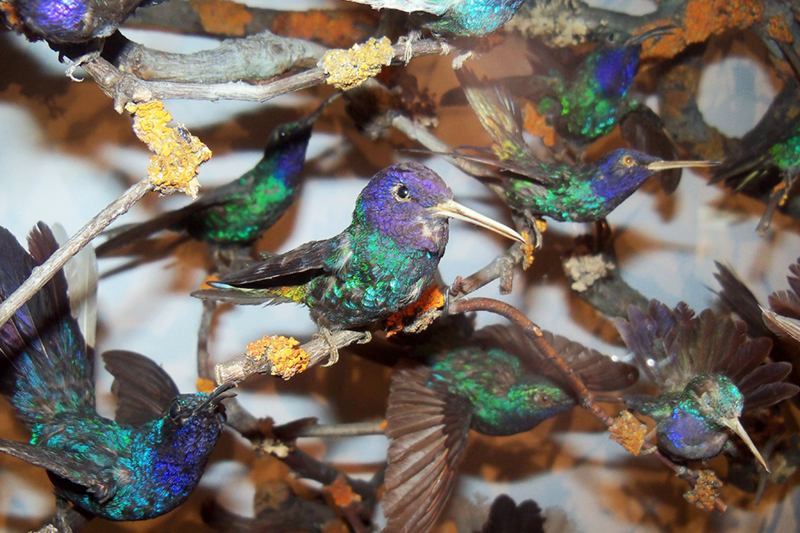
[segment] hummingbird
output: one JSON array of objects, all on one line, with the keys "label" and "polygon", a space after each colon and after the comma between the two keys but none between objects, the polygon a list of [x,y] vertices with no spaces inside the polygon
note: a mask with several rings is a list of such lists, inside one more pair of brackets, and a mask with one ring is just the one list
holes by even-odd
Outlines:
[{"label": "hummingbird", "polygon": [[[522,243],[528,242],[514,230],[455,202],[451,191],[437,173],[421,164],[410,162],[390,166],[378,172],[359,195],[350,226],[335,237],[307,243],[285,253],[271,256],[245,269],[224,274],[217,282],[208,282],[214,288],[195,291],[192,296],[243,305],[295,302],[309,307],[311,317],[324,333],[333,330],[361,327],[387,317],[415,302],[431,284],[449,237],[448,218],[454,218],[475,224]],[[332,349],[331,360],[335,363],[337,356]]]},{"label": "hummingbird", "polygon": [[217,188],[181,209],[165,213],[152,220],[124,228],[98,247],[96,251],[100,257],[165,229],[181,232],[194,239],[207,242],[215,248],[236,251],[250,247],[262,234],[276,223],[292,204],[300,185],[303,165],[314,122],[338,92],[305,118],[280,125],[273,130],[268,139],[263,156],[256,166],[232,182]]},{"label": "hummingbird", "polygon": [[61,44],[70,43],[84,43],[99,38],[109,37],[137,8],[160,4],[166,0],[17,0],[17,8],[26,27],[38,36],[50,42]]},{"label": "hummingbird", "polygon": [[624,397],[626,408],[656,420],[655,430],[658,448],[674,457],[687,460],[703,460],[711,458],[732,447],[727,430],[731,430],[740,437],[768,472],[768,467],[739,420],[744,411],[772,405],[795,395],[800,389],[794,385],[780,382],[791,372],[791,365],[786,362],[761,364],[770,351],[773,343],[765,336],[747,341],[745,324],[707,309],[697,315],[682,301],[673,310],[655,300],[651,300],[646,313],[633,306],[629,307],[628,320],[617,318],[614,324],[633,355],[638,367],[659,389],[659,395],[636,394]]},{"label": "hummingbird", "polygon": [[767,194],[767,206],[756,227],[757,234],[763,235],[769,227],[773,213],[796,195],[797,178],[800,174],[800,106],[797,102],[800,98],[800,84],[793,80],[788,80],[763,117],[741,140],[738,152],[728,156],[717,170],[709,183],[723,182],[735,191],[758,197]]},{"label": "hummingbird", "polygon": [[470,37],[479,37],[495,32],[507,23],[516,14],[524,0],[450,0],[443,2],[412,0],[350,0],[358,3],[370,5],[374,9],[392,9],[412,14],[412,21],[416,22],[420,27],[426,28],[437,34],[443,34]]},{"label": "hummingbird", "polygon": [[[225,418],[221,400],[229,395],[230,385],[220,386],[211,393],[180,394],[171,378],[156,364],[144,356],[126,351],[110,351],[103,355],[107,367],[115,378],[112,389],[120,399],[115,421],[107,419],[96,413],[92,347],[88,345],[71,314],[65,277],[62,270],[25,304],[0,331],[0,363],[4,364],[0,390],[13,406],[19,419],[31,432],[30,443],[0,439],[0,451],[46,469],[54,485],[57,500],[71,503],[82,511],[111,520],[122,521],[154,518],[170,511],[185,501],[198,483],[210,453],[221,435]],[[0,227],[0,296],[5,299],[58,247],[50,229],[40,222],[29,236],[29,252],[25,251],[9,231]]]},{"label": "hummingbird", "polygon": [[473,72],[461,68],[457,73],[468,99],[484,127],[494,140],[493,149],[499,161],[484,157],[458,154],[454,157],[463,157],[495,165],[513,173],[492,188],[502,195],[508,206],[530,218],[547,217],[560,221],[595,222],[603,219],[633,193],[650,177],[661,170],[677,168],[711,166],[716,163],[705,161],[665,161],[657,157],[629,149],[618,149],[607,153],[594,162],[574,165],[555,162],[545,162],[535,156],[523,138],[521,113],[515,99],[504,87],[479,82]]},{"label": "hummingbird", "polygon": [[[397,370],[392,375],[386,417],[386,435],[390,440],[385,478],[386,492],[381,503],[387,522],[385,532],[422,533],[430,529],[443,509],[455,485],[456,474],[465,449],[470,428],[485,435],[506,436],[528,431],[547,419],[574,408],[578,402],[571,389],[545,359],[530,356],[539,352],[521,328],[495,325],[480,329],[470,337],[444,339],[441,335],[434,337],[433,347],[420,347],[425,364]],[[636,369],[561,337],[545,331],[545,337],[590,389],[608,391],[632,386],[638,376]]]},{"label": "hummingbird", "polygon": [[768,296],[769,310],[761,308],[764,324],[776,335],[783,339],[790,337],[796,352],[800,345],[800,258],[789,268],[791,275],[787,277],[790,286],[789,290],[774,291]]}]

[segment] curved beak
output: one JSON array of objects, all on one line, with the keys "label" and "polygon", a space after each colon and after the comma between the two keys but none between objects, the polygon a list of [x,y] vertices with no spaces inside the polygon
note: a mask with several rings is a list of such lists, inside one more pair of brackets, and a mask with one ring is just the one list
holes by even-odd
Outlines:
[{"label": "curved beak", "polygon": [[631,37],[625,43],[626,46],[642,44],[649,39],[658,36],[672,33],[677,29],[677,25],[670,24],[668,25],[660,26]]},{"label": "curved beak", "polygon": [[230,391],[237,385],[232,382],[228,382],[221,385],[214,389],[204,401],[195,408],[193,412],[200,412],[210,405],[218,403],[224,399],[236,396],[236,392]]},{"label": "curved beak", "polygon": [[745,430],[737,417],[732,419],[724,419],[723,423],[740,437],[745,443],[765,469],[769,473],[770,471],[765,461]]},{"label": "curved beak", "polygon": [[448,200],[430,208],[432,212],[438,215],[459,220],[465,221],[492,231],[508,238],[524,244],[529,243],[518,232],[505,225],[468,208],[452,200]]},{"label": "curved beak", "polygon": [[648,164],[647,167],[649,170],[658,171],[677,168],[711,167],[720,165],[720,162],[716,161],[709,161],[700,160],[696,161],[658,161]]}]

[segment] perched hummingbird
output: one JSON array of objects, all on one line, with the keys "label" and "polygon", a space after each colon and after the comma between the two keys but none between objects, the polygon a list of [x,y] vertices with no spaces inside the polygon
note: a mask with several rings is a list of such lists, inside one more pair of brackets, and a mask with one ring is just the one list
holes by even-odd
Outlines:
[{"label": "perched hummingbird", "polygon": [[17,7],[24,23],[33,33],[53,43],[83,43],[98,38],[109,37],[137,8],[160,4],[163,0],[17,0]]},{"label": "perched hummingbird", "polygon": [[450,189],[435,172],[421,164],[411,162],[389,166],[377,173],[359,195],[350,226],[337,236],[321,241],[312,241],[287,252],[269,257],[246,269],[221,276],[220,281],[208,283],[216,289],[195,291],[192,295],[200,298],[219,300],[241,305],[293,302],[308,306],[312,318],[323,331],[364,326],[393,314],[416,301],[432,282],[449,237],[448,218],[455,218],[476,224],[523,243],[525,239],[515,231],[454,202]]},{"label": "perched hummingbird", "polygon": [[726,428],[740,436],[767,471],[766,464],[739,421],[743,411],[772,405],[795,395],[800,390],[797,386],[780,382],[791,372],[791,365],[786,362],[761,364],[773,344],[765,337],[749,340],[745,338],[746,324],[717,314],[708,309],[695,316],[693,311],[682,302],[673,310],[652,299],[646,314],[634,306],[629,307],[628,320],[617,318],[615,324],[627,346],[632,351],[637,365],[659,389],[659,397],[642,394],[626,396],[625,403],[628,408],[655,420],[658,447],[672,456],[689,460],[704,460],[715,456],[731,446]]},{"label": "perched hummingbird", "polygon": [[789,79],[771,105],[770,109],[754,127],[741,139],[739,152],[729,156],[715,172],[710,183],[723,182],[737,192],[759,197],[766,193],[768,197],[767,206],[755,230],[761,235],[768,229],[773,213],[796,194],[797,179],[800,174],[800,101],[800,83]]},{"label": "perched hummingbird", "polygon": [[[504,436],[528,431],[547,419],[574,407],[578,403],[570,388],[546,361],[530,355],[537,350],[522,329],[515,327],[489,326],[467,338],[442,340],[441,336],[434,337],[434,355],[426,357],[426,364],[398,370],[392,376],[386,419],[386,435],[391,440],[387,456],[388,463],[385,478],[386,492],[381,503],[387,521],[386,532],[423,533],[433,525],[444,507],[454,486],[458,467],[464,452],[470,428],[485,435]],[[564,338],[547,333],[546,338],[591,390],[616,390],[632,385],[639,375],[632,366],[618,362]],[[422,348],[424,355],[430,348]]]},{"label": "perched hummingbird", "polygon": [[420,26],[439,34],[443,34],[472,37],[483,36],[494,32],[506,24],[514,15],[522,4],[522,0],[449,0],[442,2],[424,0],[350,0],[355,2],[369,5],[375,9],[392,9],[412,14],[412,19]]},{"label": "perched hummingbird", "polygon": [[276,223],[292,204],[300,185],[302,170],[313,125],[320,114],[337,93],[308,116],[299,120],[278,126],[271,134],[267,142],[263,157],[255,167],[234,181],[219,187],[183,208],[166,213],[152,220],[131,226],[114,235],[97,248],[97,254],[102,257],[113,251],[165,229],[182,232],[195,239],[207,242],[217,248],[240,249],[251,245],[260,238],[262,234]]},{"label": "perched hummingbird", "polygon": [[[145,357],[131,352],[113,351],[104,353],[107,368],[116,377],[112,388],[120,400],[115,422],[96,413],[93,377],[93,349],[86,343],[70,311],[64,272],[59,272],[44,288],[32,297],[0,331],[0,362],[4,365],[0,390],[13,405],[19,418],[31,433],[30,444],[0,439],[0,451],[47,470],[54,485],[57,498],[71,503],[83,511],[112,520],[138,520],[151,518],[167,513],[182,503],[197,485],[207,460],[223,429],[224,415],[220,400],[226,397],[229,386],[221,386],[211,393],[180,394],[171,378],[157,365]],[[29,254],[6,229],[0,227],[0,297],[7,298],[57,247],[49,228],[41,222],[29,236]]]},{"label": "perched hummingbird", "polygon": [[494,141],[493,149],[500,161],[465,155],[463,157],[489,163],[514,173],[513,177],[506,178],[497,188],[510,207],[530,217],[546,216],[560,221],[591,222],[603,219],[634,192],[651,176],[662,169],[710,166],[716,164],[708,161],[666,161],[635,150],[620,149],[609,152],[593,163],[574,165],[543,162],[532,153],[522,135],[520,111],[515,100],[503,87],[479,82],[474,74],[462,68],[457,73],[468,100]]}]

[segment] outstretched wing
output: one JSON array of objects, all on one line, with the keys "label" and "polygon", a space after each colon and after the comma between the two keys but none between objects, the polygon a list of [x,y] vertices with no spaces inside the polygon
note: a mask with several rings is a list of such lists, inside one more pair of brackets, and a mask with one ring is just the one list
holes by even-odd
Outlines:
[{"label": "outstretched wing", "polygon": [[388,464],[385,476],[386,492],[381,503],[387,522],[385,533],[424,533],[430,529],[442,511],[454,486],[458,466],[464,453],[473,405],[467,399],[448,393],[444,385],[431,379],[429,368],[400,369],[393,374],[388,402],[386,436],[391,439],[387,456]]},{"label": "outstretched wing", "polygon": [[107,369],[115,378],[112,384],[112,391],[118,398],[119,402],[115,418],[118,422],[135,426],[139,426],[162,416],[170,406],[173,399],[179,395],[179,390],[170,376],[157,364],[145,356],[132,352],[120,350],[106,351],[102,356]]}]

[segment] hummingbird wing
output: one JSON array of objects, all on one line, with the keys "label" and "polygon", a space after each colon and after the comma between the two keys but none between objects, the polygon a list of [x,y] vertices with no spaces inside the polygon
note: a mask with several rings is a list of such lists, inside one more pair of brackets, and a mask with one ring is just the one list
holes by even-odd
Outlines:
[{"label": "hummingbird wing", "polygon": [[[78,326],[71,314],[66,281],[63,271],[59,271],[43,288],[30,298],[0,330],[0,352],[5,360],[0,387],[16,409],[19,417],[28,427],[51,420],[59,413],[93,410],[95,405],[93,374],[93,351],[86,344]],[[29,235],[30,254],[24,250],[11,233],[4,228],[0,228],[0,299],[5,300],[27,279],[32,269],[46,260],[59,247],[48,227],[40,222]]]},{"label": "hummingbird wing", "polygon": [[763,322],[761,308],[755,296],[749,289],[736,275],[731,269],[719,262],[715,261],[718,272],[713,275],[722,288],[717,294],[729,310],[741,318],[747,326],[748,334],[752,337],[771,336],[769,328]]},{"label": "hummingbird wing", "polygon": [[[605,391],[619,390],[633,385],[638,380],[638,370],[632,365],[619,361],[564,337],[543,330],[543,337],[565,361],[590,390]],[[499,347],[519,358],[529,369],[532,373],[544,375],[559,382],[563,382],[563,378],[551,364],[541,356],[533,341],[518,326],[491,325],[476,332],[473,338],[484,348]]]},{"label": "hummingbird wing", "polygon": [[111,389],[119,401],[115,418],[117,422],[136,426],[140,426],[162,416],[169,408],[173,399],[179,395],[179,390],[170,376],[157,364],[145,356],[130,351],[115,350],[102,353],[106,368],[114,377]]},{"label": "hummingbird wing", "polygon": [[384,532],[423,533],[430,529],[442,511],[453,489],[457,470],[465,449],[473,405],[466,398],[449,393],[445,385],[432,378],[430,370],[424,367],[397,370],[392,376],[386,419],[386,435],[391,441],[387,455],[388,463],[385,476],[386,492],[381,503],[387,522]]},{"label": "hummingbird wing", "polygon": [[489,511],[489,515],[482,528],[480,533],[544,533],[544,523],[546,519],[542,515],[542,510],[534,500],[526,500],[517,505],[509,495],[501,494],[494,501]]},{"label": "hummingbird wing", "polygon": [[[285,253],[271,256],[245,269],[229,273],[220,278],[220,282],[233,286],[254,288],[293,285],[299,285],[329,270],[326,260],[336,239],[328,239],[319,241],[311,241]],[[338,241],[338,246],[345,243]]]},{"label": "hummingbird wing", "polygon": [[769,406],[794,396],[800,391],[800,387],[793,384],[780,382],[791,374],[792,368],[791,363],[782,362],[778,363],[769,363],[759,366],[739,381],[736,385],[745,397],[744,411]]},{"label": "hummingbird wing", "polygon": [[104,501],[113,495],[115,488],[114,479],[91,463],[62,450],[55,451],[47,448],[0,438],[0,451],[34,465],[45,469],[51,473],[90,490],[99,501]]}]

